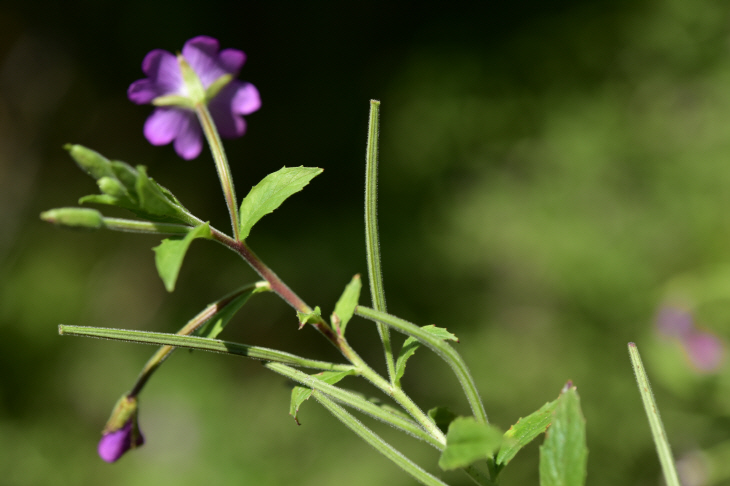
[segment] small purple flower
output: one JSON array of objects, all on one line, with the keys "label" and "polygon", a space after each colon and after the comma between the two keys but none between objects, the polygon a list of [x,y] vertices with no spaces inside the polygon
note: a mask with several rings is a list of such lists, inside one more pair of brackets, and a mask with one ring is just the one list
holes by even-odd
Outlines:
[{"label": "small purple flower", "polygon": [[717,337],[707,332],[695,332],[684,339],[682,343],[689,358],[694,367],[700,372],[709,373],[718,371],[724,359],[724,349],[723,345]]},{"label": "small purple flower", "polygon": [[136,424],[136,417],[129,419],[125,425],[120,429],[116,431],[104,434],[98,445],[98,455],[105,461],[109,463],[116,462],[123,454],[129,450],[140,446],[144,444],[144,437],[139,430]]},{"label": "small purple flower", "polygon": [[[202,132],[194,110],[195,103],[202,103],[207,105],[221,136],[225,138],[237,138],[245,133],[246,125],[243,116],[254,112],[260,108],[261,103],[258,91],[252,84],[233,79],[239,74],[246,57],[242,51],[235,49],[219,50],[219,43],[215,38],[199,36],[187,41],[178,57],[167,51],[156,49],[147,54],[142,63],[142,70],[149,77],[133,82],[128,89],[128,98],[136,104],[152,103],[159,105],[146,122],[144,128],[145,137],[154,145],[164,145],[174,141],[174,147],[179,156],[187,160],[195,159],[202,151]],[[181,65],[185,61],[199,79],[191,85],[191,80],[185,78]],[[196,85],[202,85],[202,90],[196,90]]]},{"label": "small purple flower", "polygon": [[143,445],[145,441],[138,424],[138,404],[136,396],[124,395],[118,400],[102,433],[102,438],[99,442],[98,447],[98,454],[105,461],[111,463],[115,462],[127,451]]},{"label": "small purple flower", "polygon": [[695,324],[693,315],[690,310],[666,303],[658,312],[656,320],[656,327],[660,334],[677,340],[682,347],[691,365],[698,371],[702,373],[712,373],[718,371],[723,362],[725,353],[724,344],[713,334],[698,329]]}]

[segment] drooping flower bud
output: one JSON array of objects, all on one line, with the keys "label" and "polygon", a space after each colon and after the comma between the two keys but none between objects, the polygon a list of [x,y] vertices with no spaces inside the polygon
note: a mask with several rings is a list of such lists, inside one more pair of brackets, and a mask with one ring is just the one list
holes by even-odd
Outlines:
[{"label": "drooping flower bud", "polygon": [[144,438],[139,428],[137,419],[138,415],[137,398],[124,395],[120,399],[115,406],[113,411],[102,433],[103,435],[98,445],[98,454],[105,461],[111,463],[115,462],[126,452],[144,444]]}]

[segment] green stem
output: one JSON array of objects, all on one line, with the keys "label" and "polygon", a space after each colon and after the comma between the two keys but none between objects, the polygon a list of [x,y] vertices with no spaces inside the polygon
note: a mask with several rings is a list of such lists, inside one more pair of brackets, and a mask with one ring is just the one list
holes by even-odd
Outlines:
[{"label": "green stem", "polygon": [[344,409],[321,392],[316,390],[312,393],[316,400],[335,416],[339,420],[369,444],[422,484],[429,486],[447,486],[445,483],[425,471],[407,458]]},{"label": "green stem", "polygon": [[671,450],[655,399],[652,392],[650,383],[642,362],[637,346],[633,342],[629,342],[628,347],[638,386],[647,416],[667,486],[681,486],[679,480],[673,456]]},{"label": "green stem", "polygon": [[[380,102],[376,100],[370,100],[370,109],[366,158],[365,222],[368,273],[372,300],[374,308],[382,312],[387,312],[383,282],[377,216],[377,190],[378,156],[379,116]],[[376,322],[379,335],[383,345],[388,375],[391,383],[395,384],[395,369],[389,329],[384,323]]]},{"label": "green stem", "polygon": [[399,413],[388,410],[354,393],[329,384],[305,373],[280,363],[268,363],[264,365],[271,370],[308,387],[326,394],[336,400],[359,410],[400,430],[428,443],[439,450],[443,450],[445,442],[437,439],[423,430],[419,425]]},{"label": "green stem", "polygon": [[248,357],[257,360],[282,362],[290,365],[330,371],[347,371],[352,369],[351,365],[333,363],[303,358],[286,352],[256,346],[252,346],[226,341],[201,337],[162,333],[79,326],[59,325],[59,334],[64,335],[91,337],[130,342],[135,342],[153,345],[165,345]]},{"label": "green stem", "polygon": [[458,353],[446,342],[430,334],[414,324],[394,316],[365,307],[359,305],[355,310],[356,314],[375,322],[382,322],[395,329],[416,339],[431,349],[449,364],[456,375],[463,389],[473,411],[475,418],[478,422],[488,423],[488,419],[480,396],[466,364]]},{"label": "green stem", "polygon": [[240,226],[237,203],[234,186],[230,169],[223,145],[212,117],[205,104],[201,102],[196,104],[195,108],[197,116],[200,122],[211,150],[229,211],[235,240],[240,242]]},{"label": "green stem", "polygon": [[193,229],[189,226],[177,224],[161,223],[133,220],[118,218],[103,217],[103,223],[105,228],[110,230],[126,232],[168,235],[185,235]]},{"label": "green stem", "polygon": [[[248,293],[252,295],[258,290],[265,286],[269,285],[265,282],[258,282],[254,284],[248,285],[236,291],[209,305],[184,325],[176,334],[183,336],[191,335],[199,329],[234,301],[244,294]],[[137,396],[155,371],[172,353],[176,348],[170,345],[166,345],[159,348],[155,354],[149,359],[140,373],[135,384],[128,395],[131,396]]]},{"label": "green stem", "polygon": [[[443,433],[429,416],[422,411],[402,389],[393,385],[382,377],[366,364],[358,354],[353,351],[346,355],[350,361],[356,368],[358,372],[361,376],[369,381],[387,395],[391,397],[432,436],[438,441],[444,444],[446,443],[446,439]],[[344,346],[351,350],[345,342]]]},{"label": "green stem", "polygon": [[[237,241],[225,234],[211,227],[211,232],[214,240],[224,245],[236,253],[246,261],[262,278],[268,282],[273,291],[298,312],[309,313],[313,310],[272,271],[247,245],[245,241]],[[342,351],[337,335],[334,331],[323,319],[319,320],[312,325],[321,333],[336,347]]]}]

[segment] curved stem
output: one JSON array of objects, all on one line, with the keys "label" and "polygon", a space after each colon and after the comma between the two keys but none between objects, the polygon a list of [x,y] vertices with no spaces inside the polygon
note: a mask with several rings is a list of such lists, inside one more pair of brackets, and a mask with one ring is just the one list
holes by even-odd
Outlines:
[{"label": "curved stem", "polygon": [[230,169],[223,145],[212,117],[205,104],[201,102],[195,105],[195,110],[211,150],[229,211],[235,240],[240,242],[240,227],[237,203],[234,186]]},{"label": "curved stem", "polygon": [[362,306],[358,306],[355,310],[356,314],[375,322],[382,322],[401,332],[413,337],[431,349],[449,364],[456,375],[463,389],[473,411],[475,418],[478,422],[488,423],[488,419],[480,396],[466,364],[458,353],[446,342],[424,331],[416,325],[397,317]]},{"label": "curved stem", "polygon": [[[311,308],[293,291],[250,249],[244,241],[236,241],[229,236],[211,227],[211,233],[214,240],[219,242],[233,251],[243,258],[260,276],[268,282],[272,290],[297,311],[305,314],[312,312]],[[336,347],[342,351],[340,347],[337,334],[332,329],[322,318],[312,324],[320,332]]]},{"label": "curved stem", "polygon": [[[348,357],[361,376],[366,379],[389,396],[390,396],[432,436],[438,441],[444,444],[446,443],[446,439],[443,433],[429,416],[422,411],[402,389],[393,385],[382,377],[371,368],[353,351],[352,356]],[[349,347],[345,342],[345,346]]]}]

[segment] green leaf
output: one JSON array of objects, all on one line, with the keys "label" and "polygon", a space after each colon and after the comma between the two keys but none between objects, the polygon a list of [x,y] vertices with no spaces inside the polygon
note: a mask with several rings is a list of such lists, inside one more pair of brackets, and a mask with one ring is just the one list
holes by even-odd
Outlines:
[{"label": "green leaf", "polygon": [[168,292],[174,291],[176,281],[185,255],[192,241],[198,238],[211,238],[211,232],[208,223],[204,223],[191,231],[181,239],[164,239],[161,244],[153,249],[155,252],[155,263],[159,274],[163,281]]},{"label": "green leaf", "polygon": [[[397,386],[400,386],[400,380],[404,374],[407,360],[411,357],[420,346],[421,344],[418,340],[410,336],[403,344],[396,363],[395,370],[395,382]],[[458,338],[454,334],[450,333],[444,328],[440,328],[433,325],[422,326],[421,329],[436,337],[445,341],[449,340],[458,342]]]},{"label": "green leaf", "polygon": [[457,416],[450,410],[446,407],[436,407],[431,409],[427,412],[429,417],[433,420],[442,432],[446,433],[450,424]]},{"label": "green leaf", "polygon": [[302,167],[290,168],[284,167],[278,171],[268,175],[258,184],[254,186],[242,202],[240,208],[240,235],[241,239],[247,238],[251,229],[262,217],[278,208],[286,199],[306,186],[310,180],[321,173],[323,169]]},{"label": "green leaf", "polygon": [[545,404],[538,410],[527,416],[518,420],[504,435],[504,441],[496,459],[496,464],[499,466],[505,465],[524,447],[540,434],[545,432],[550,425],[553,419],[553,412],[557,404],[557,400]]},{"label": "green leaf", "polygon": [[135,188],[139,196],[139,208],[145,212],[153,215],[174,217],[178,216],[180,211],[165,193],[166,191],[152,179],[147,176],[145,166],[137,165],[138,176],[136,182]]},{"label": "green leaf", "polygon": [[271,290],[268,285],[259,285],[239,295],[232,300],[223,304],[222,302],[218,305],[226,305],[202,326],[193,333],[193,335],[209,338],[216,338],[233,317],[253,294]]},{"label": "green leaf", "polygon": [[585,485],[588,450],[586,446],[585,421],[580,408],[580,401],[576,388],[568,383],[557,400],[552,423],[546,434],[546,440],[540,448],[540,486],[581,486]]},{"label": "green leaf", "polygon": [[321,318],[321,310],[319,306],[316,306],[314,310],[310,312],[306,313],[301,312],[297,311],[297,314],[300,325],[299,327],[300,329],[308,323],[314,323],[318,322]]},{"label": "green leaf", "polygon": [[488,424],[478,422],[472,417],[459,417],[452,421],[448,429],[446,446],[437,464],[444,470],[449,470],[466,467],[477,461],[491,457],[499,447],[502,441],[502,432],[497,428]]},{"label": "green leaf", "polygon": [[[298,413],[300,407],[303,402],[310,398],[313,389],[303,386],[295,386],[291,393],[290,412],[291,414],[299,426]],[[333,385],[337,383],[347,376],[353,374],[354,370],[350,370],[346,371],[326,371],[311,375],[314,377],[326,383]]]},{"label": "green leaf", "polygon": [[362,285],[359,274],[354,276],[335,305],[335,309],[332,318],[333,325],[340,335],[344,336],[347,324],[354,314],[354,308],[358,305],[359,297]]}]

